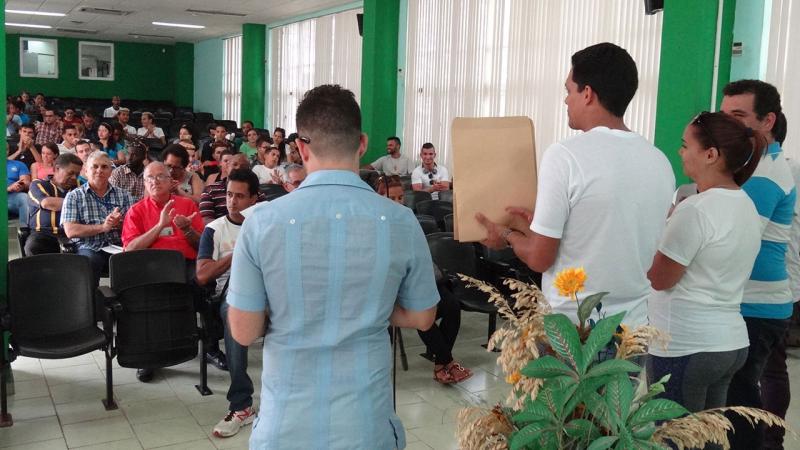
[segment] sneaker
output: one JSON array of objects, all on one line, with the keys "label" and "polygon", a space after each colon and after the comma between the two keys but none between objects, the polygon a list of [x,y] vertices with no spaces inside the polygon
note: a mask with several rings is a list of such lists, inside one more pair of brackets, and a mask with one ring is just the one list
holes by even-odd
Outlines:
[{"label": "sneaker", "polygon": [[233,436],[238,433],[241,427],[247,425],[251,424],[256,416],[256,413],[252,406],[239,411],[230,411],[221,421],[217,423],[213,429],[214,436],[222,438]]}]

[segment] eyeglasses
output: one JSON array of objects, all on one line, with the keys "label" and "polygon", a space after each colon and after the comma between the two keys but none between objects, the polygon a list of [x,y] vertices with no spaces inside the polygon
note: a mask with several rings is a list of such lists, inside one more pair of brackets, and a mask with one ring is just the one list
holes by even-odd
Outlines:
[{"label": "eyeglasses", "polygon": [[178,171],[184,170],[184,168],[180,166],[176,166],[166,165],[165,166],[169,172]]},{"label": "eyeglasses", "polygon": [[292,181],[289,183],[295,187],[299,187],[303,180],[294,180],[296,181]]},{"label": "eyeglasses", "polygon": [[298,139],[302,141],[306,144],[310,144],[311,143],[311,139],[308,137],[303,136],[299,136],[295,139]]},{"label": "eyeglasses", "polygon": [[710,141],[713,147],[719,149],[719,147],[710,131],[702,119],[712,113],[705,111],[697,115],[691,123],[700,127],[703,132]]},{"label": "eyeglasses", "polygon": [[144,177],[144,180],[149,183],[162,182],[163,182],[168,180],[172,178],[169,175],[162,174],[155,176],[149,175]]}]

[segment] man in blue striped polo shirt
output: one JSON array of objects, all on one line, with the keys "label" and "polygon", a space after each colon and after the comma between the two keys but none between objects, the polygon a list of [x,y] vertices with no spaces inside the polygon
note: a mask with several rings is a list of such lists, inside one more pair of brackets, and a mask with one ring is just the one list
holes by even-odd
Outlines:
[{"label": "man in blue striped polo shirt", "polygon": [[[764,387],[759,385],[766,366],[773,353],[784,341],[793,307],[785,259],[796,200],[796,190],[794,180],[779,144],[786,132],[786,119],[782,112],[780,96],[774,86],[758,80],[740,80],[725,86],[721,110],[738,119],[747,126],[762,133],[767,138],[769,145],[754,174],[742,187],[753,201],[762,220],[762,238],[760,251],[756,259],[750,279],[746,285],[741,310],[747,326],[750,344],[748,357],[743,367],[734,375],[728,390],[728,405],[764,408],[770,399],[763,397]],[[764,430],[761,426],[754,432],[746,421],[734,417],[735,434],[731,436],[732,449],[760,449],[764,438]],[[783,358],[783,370],[785,375],[785,352]],[[788,381],[785,394],[788,398]]]}]

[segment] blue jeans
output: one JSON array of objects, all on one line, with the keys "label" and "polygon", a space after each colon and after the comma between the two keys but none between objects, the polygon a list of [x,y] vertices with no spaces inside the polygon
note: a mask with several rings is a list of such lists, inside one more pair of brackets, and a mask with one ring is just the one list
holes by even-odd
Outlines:
[{"label": "blue jeans", "polygon": [[7,197],[8,201],[8,210],[9,216],[17,215],[21,226],[28,227],[28,217],[29,211],[28,194],[23,192],[15,192],[13,193],[9,192]]},{"label": "blue jeans", "polygon": [[239,344],[232,336],[227,318],[228,306],[227,302],[223,302],[220,306],[220,312],[225,325],[224,336],[225,351],[231,383],[227,395],[227,399],[230,403],[229,407],[229,411],[239,411],[252,406],[254,389],[252,380],[247,373],[248,359],[248,348]]}]

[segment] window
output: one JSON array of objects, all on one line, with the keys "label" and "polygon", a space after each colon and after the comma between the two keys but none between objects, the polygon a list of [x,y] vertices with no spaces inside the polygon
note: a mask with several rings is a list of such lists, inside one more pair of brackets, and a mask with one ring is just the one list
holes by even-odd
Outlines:
[{"label": "window", "polygon": [[20,40],[20,77],[58,78],[58,47],[56,39],[47,39],[23,37]]},{"label": "window", "polygon": [[798,39],[798,26],[800,26],[800,9],[795,1],[793,9],[791,0],[773,0],[772,5],[771,23],[769,27],[769,47],[765,81],[775,85],[781,95],[783,111],[789,122],[785,148],[786,155],[796,159],[800,158],[800,129],[796,120],[800,117],[800,88],[795,78],[800,66],[800,59],[796,56],[800,50],[800,43]]},{"label": "window", "polygon": [[[550,144],[575,133],[568,128],[563,85],[570,68],[570,57],[576,51],[599,42],[613,42],[628,50],[637,64],[639,75],[639,88],[625,116],[628,126],[652,141],[654,133],[661,36],[662,14],[646,16],[641,2],[626,0],[570,0],[548,1],[513,0],[468,0],[458,1],[408,0],[408,8],[406,69],[404,87],[403,147],[405,155],[417,159],[423,142],[431,142],[437,147],[439,163],[451,167],[450,126],[454,117],[529,116],[534,122],[538,158]],[[487,144],[491,149],[502,145],[502,135],[487,139]]]},{"label": "window", "polygon": [[232,120],[240,124],[241,112],[241,80],[242,48],[242,35],[224,39],[223,60],[224,58],[223,79],[223,101],[224,105],[223,116],[223,120]]},{"label": "window", "polygon": [[109,43],[79,41],[79,79],[84,80],[91,80],[114,81],[114,44]]},{"label": "window", "polygon": [[274,28],[270,32],[271,57],[270,66],[271,112],[269,120],[272,127],[280,126],[290,132],[295,131],[295,115],[297,107],[305,92],[321,84],[338,84],[352,91],[358,102],[360,98],[362,41],[359,35],[356,15],[363,10],[355,9]]}]

